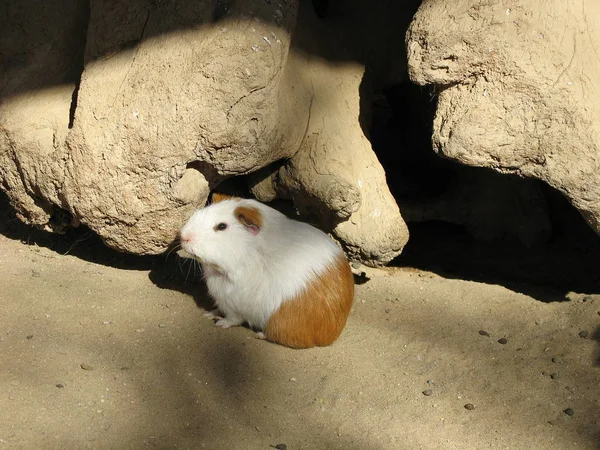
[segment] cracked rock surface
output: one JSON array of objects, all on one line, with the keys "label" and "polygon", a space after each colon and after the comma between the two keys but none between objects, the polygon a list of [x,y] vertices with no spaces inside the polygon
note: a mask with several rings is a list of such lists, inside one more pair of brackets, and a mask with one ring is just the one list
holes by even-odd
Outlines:
[{"label": "cracked rock surface", "polygon": [[[325,60],[313,61],[307,53],[291,47],[299,15],[298,1],[200,2],[92,1],[84,7],[76,0],[61,0],[62,9],[52,8],[40,2],[11,0],[5,4],[0,26],[8,30],[0,42],[1,50],[7,53],[5,74],[0,85],[0,182],[23,221],[57,231],[84,223],[111,247],[136,254],[158,254],[166,249],[189,214],[206,203],[209,193],[227,178],[255,173],[277,161],[285,163],[282,179],[297,208],[318,213],[318,225],[331,230],[354,258],[373,265],[383,265],[399,254],[409,234],[386,184],[385,175],[359,123],[364,62],[344,63],[343,67],[330,68]],[[310,37],[314,14],[307,20],[299,34]],[[350,7],[355,21],[365,8],[360,1]],[[356,51],[345,59],[356,59]]]},{"label": "cracked rock surface", "polygon": [[442,0],[431,0],[423,3],[413,20],[407,35],[408,62],[411,79],[421,85],[431,84],[439,87],[438,107],[433,129],[433,145],[440,154],[464,164],[491,168],[500,172],[541,179],[557,189],[575,206],[593,229],[600,234],[600,104],[597,100],[600,87],[600,3],[584,2],[576,6],[559,1],[519,0],[508,4],[495,0],[487,3],[484,9],[478,1],[462,0],[450,3]]}]

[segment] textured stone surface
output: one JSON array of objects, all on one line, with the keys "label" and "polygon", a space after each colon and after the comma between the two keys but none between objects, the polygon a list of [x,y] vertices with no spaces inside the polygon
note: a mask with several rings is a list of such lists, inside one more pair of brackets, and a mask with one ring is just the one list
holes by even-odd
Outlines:
[{"label": "textured stone surface", "polygon": [[[156,253],[165,249],[190,211],[205,202],[211,188],[227,175],[247,173],[295,151],[301,135],[285,126],[287,120],[294,120],[288,102],[278,102],[285,83],[283,74],[289,46],[289,31],[295,23],[295,4],[270,4],[263,2],[246,2],[237,9],[215,10],[212,3],[167,2],[157,7],[154,2],[99,2],[92,2],[86,59],[73,129],[68,138],[69,156],[65,194],[68,203],[77,216],[114,247],[137,253]],[[281,29],[274,20],[266,21],[265,16],[277,17]],[[219,22],[212,22],[216,13],[221,14]]]},{"label": "textured stone surface", "polygon": [[85,41],[85,29],[88,13],[84,3],[76,0],[61,0],[56,2],[9,0],[0,4],[0,104],[0,187],[9,194],[20,219],[40,227],[52,228],[51,218],[56,210],[55,205],[64,205],[59,190],[63,181],[64,153],[63,147],[69,128],[71,103],[82,66]]},{"label": "textured stone surface", "polygon": [[[408,230],[397,205],[387,186],[386,175],[365,134],[368,129],[372,95],[372,84],[382,86],[401,77],[399,69],[385,64],[387,53],[395,45],[378,47],[378,42],[390,40],[399,29],[391,27],[387,29],[378,28],[373,16],[382,17],[385,5],[373,6],[364,2],[356,1],[344,5],[344,21],[321,21],[306,7],[300,9],[299,24],[292,45],[297,49],[310,49],[310,54],[299,51],[290,54],[288,68],[297,75],[308,94],[308,118],[304,137],[297,153],[284,164],[258,174],[251,179],[253,193],[260,199],[267,201],[277,197],[292,199],[301,214],[308,215],[322,228],[328,231],[341,242],[350,258],[374,266],[386,264],[401,252],[408,239]],[[366,28],[361,35],[368,37],[360,42],[353,33],[359,22]],[[354,61],[362,58],[372,61],[370,78],[366,73],[364,65]],[[337,64],[313,55],[326,55]]]},{"label": "textured stone surface", "polygon": [[558,1],[518,0],[508,4],[495,0],[486,3],[485,7],[475,0],[462,0],[450,3],[442,0],[430,0],[423,3],[413,21],[407,35],[409,71],[412,80],[420,84],[433,84],[439,87],[438,108],[434,124],[433,143],[438,152],[461,163],[492,168],[500,172],[541,179],[561,191],[579,211],[596,232],[600,232],[600,106],[596,93],[600,88],[600,21],[600,4],[589,2],[575,4]]},{"label": "textured stone surface", "polygon": [[253,191],[256,196],[266,201],[276,197],[291,198],[302,214],[312,215],[321,227],[331,231],[334,236],[340,240],[350,257],[370,265],[380,265],[388,262],[400,253],[408,238],[408,230],[400,214],[398,207],[387,186],[385,174],[370,145],[357,123],[357,115],[359,108],[359,84],[363,75],[361,67],[350,64],[333,68],[327,65],[312,62],[308,71],[314,88],[310,112],[311,119],[304,139],[298,153],[266,180],[261,181]]},{"label": "textured stone surface", "polygon": [[[296,23],[296,2],[269,3],[258,1],[235,5],[174,1],[158,3],[140,0],[128,3],[91,1],[89,10],[79,15],[79,3],[65,1],[60,16],[72,14],[61,22],[56,8],[37,8],[35,17],[30,16],[36,4],[12,2],[3,16],[10,23],[17,21],[1,44],[3,48],[15,48],[32,69],[17,73],[24,80],[20,94],[3,102],[1,120],[2,183],[24,220],[39,226],[47,226],[57,205],[71,213],[75,223],[85,223],[113,247],[135,253],[158,253],[166,248],[191,210],[205,203],[210,189],[226,176],[248,173],[283,157],[290,156],[297,150],[304,128],[288,126],[299,121],[294,97],[285,95],[287,79],[284,72],[290,41],[289,32]],[[64,20],[86,24],[89,16],[86,48],[71,48],[73,38]],[[16,90],[10,77],[3,78],[2,97],[8,97]],[[80,81],[71,130],[69,124],[72,94]],[[21,28],[32,32],[25,45],[17,42]],[[73,67],[80,69],[85,54],[85,70],[73,76]],[[36,90],[36,83],[50,87]],[[7,65],[19,69],[11,59]]]},{"label": "textured stone surface", "polygon": [[[302,25],[297,27],[298,1],[201,2],[136,0],[131,2],[105,1],[78,2],[63,0],[66,19],[61,21],[57,11],[40,3],[10,1],[4,19],[8,24],[17,21],[1,44],[3,49],[21,48],[21,55],[34,69],[20,72],[13,59],[7,63],[13,79],[26,78],[16,98],[12,78],[3,78],[0,148],[2,186],[26,223],[62,230],[67,223],[87,225],[111,247],[138,254],[158,253],[166,249],[191,211],[205,203],[210,192],[227,178],[272,169],[271,163],[282,165],[277,191],[294,200],[298,209],[315,214],[319,225],[332,231],[354,258],[373,264],[384,264],[399,254],[409,235],[386,184],[385,175],[363,132],[368,97],[363,70],[369,57],[378,74],[377,83],[382,86],[401,76],[400,64],[389,59],[392,50],[402,45],[374,46],[376,42],[399,31],[375,27],[377,12],[360,0],[333,12],[333,16],[345,13],[345,20],[321,21],[307,2]],[[348,32],[362,20],[376,31],[366,43]],[[78,26],[80,46],[73,46],[72,27],[64,27],[65,20]],[[22,28],[32,31],[24,47],[18,43]],[[49,91],[35,89],[38,77]],[[277,193],[272,189],[271,195],[257,195],[267,201]],[[295,28],[299,38],[292,47]]]}]

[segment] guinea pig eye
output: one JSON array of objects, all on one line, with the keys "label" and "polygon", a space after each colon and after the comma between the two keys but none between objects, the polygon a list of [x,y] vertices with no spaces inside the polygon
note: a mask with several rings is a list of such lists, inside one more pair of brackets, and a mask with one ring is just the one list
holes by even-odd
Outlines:
[{"label": "guinea pig eye", "polygon": [[228,224],[221,222],[214,227],[215,231],[222,231],[226,229]]}]

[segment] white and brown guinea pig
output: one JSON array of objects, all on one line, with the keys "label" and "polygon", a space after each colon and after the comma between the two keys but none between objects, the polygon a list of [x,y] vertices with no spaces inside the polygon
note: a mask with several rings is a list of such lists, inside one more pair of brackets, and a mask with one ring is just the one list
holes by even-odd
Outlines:
[{"label": "white and brown guinea pig", "polygon": [[244,323],[263,332],[267,340],[295,348],[304,348],[329,345],[337,339],[344,327],[352,305],[354,293],[353,274],[342,250],[323,232],[308,224],[293,220],[276,210],[255,200],[227,197],[215,194],[211,205],[195,211],[180,232],[181,256],[195,258],[200,262],[208,288],[218,310],[213,312],[218,318],[216,325],[226,328]]}]

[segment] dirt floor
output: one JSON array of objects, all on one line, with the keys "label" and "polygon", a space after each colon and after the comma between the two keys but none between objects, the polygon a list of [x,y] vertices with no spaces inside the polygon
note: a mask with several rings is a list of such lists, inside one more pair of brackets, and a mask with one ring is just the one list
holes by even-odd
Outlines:
[{"label": "dirt floor", "polygon": [[0,449],[170,449],[460,449],[599,449],[600,441],[600,293],[541,290],[541,295],[519,293],[535,291],[504,287],[501,283],[465,281],[418,269],[398,268],[367,272],[370,278],[357,286],[356,302],[342,337],[330,348],[296,351],[256,339],[248,328],[219,329],[201,315],[207,304],[201,283],[176,256],[132,257],[109,251],[91,234],[60,236],[31,231],[6,215],[0,229],[1,362],[0,367]]}]

